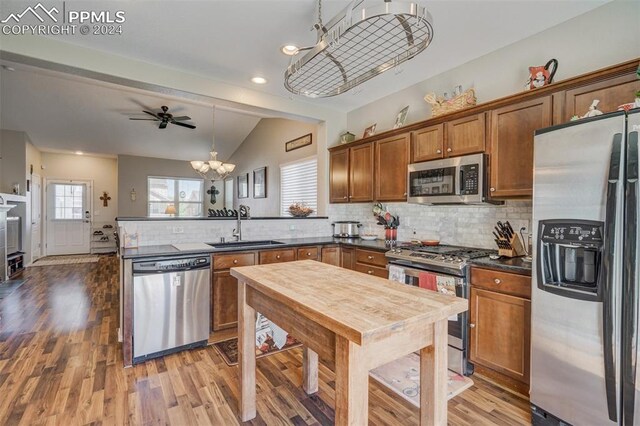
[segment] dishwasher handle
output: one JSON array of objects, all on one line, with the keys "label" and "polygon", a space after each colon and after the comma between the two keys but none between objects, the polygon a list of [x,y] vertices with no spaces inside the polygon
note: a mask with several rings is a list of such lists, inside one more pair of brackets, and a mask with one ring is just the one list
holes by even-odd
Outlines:
[{"label": "dishwasher handle", "polygon": [[202,269],[210,269],[210,256],[198,256],[196,257],[189,257],[156,259],[134,262],[132,266],[134,276],[135,275],[145,275],[161,273],[181,272]]}]

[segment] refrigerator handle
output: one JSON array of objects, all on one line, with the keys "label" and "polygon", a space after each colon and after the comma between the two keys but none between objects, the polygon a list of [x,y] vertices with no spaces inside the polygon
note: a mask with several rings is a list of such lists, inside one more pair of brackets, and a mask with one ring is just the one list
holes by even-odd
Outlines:
[{"label": "refrigerator handle", "polygon": [[622,364],[621,368],[622,384],[622,416],[624,425],[634,425],[635,394],[636,387],[638,315],[638,292],[637,257],[638,243],[637,239],[638,225],[638,132],[631,132],[628,137],[625,196],[625,227],[623,245],[624,249],[623,274],[622,325]]},{"label": "refrigerator handle", "polygon": [[617,205],[618,203],[617,196],[620,173],[620,164],[622,144],[622,133],[614,134],[609,170],[606,200],[606,206],[604,236],[604,253],[602,273],[600,277],[602,281],[603,325],[603,345],[604,357],[605,385],[607,400],[608,413],[610,420],[617,421],[617,397],[616,374],[614,343],[614,297],[612,297],[614,272],[614,255],[616,228]]}]

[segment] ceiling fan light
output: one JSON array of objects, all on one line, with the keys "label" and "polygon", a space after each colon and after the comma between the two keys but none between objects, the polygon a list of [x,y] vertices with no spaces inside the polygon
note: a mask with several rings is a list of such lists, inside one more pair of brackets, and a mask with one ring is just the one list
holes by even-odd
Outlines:
[{"label": "ceiling fan light", "polygon": [[208,163],[211,169],[215,170],[219,169],[222,164],[222,162],[217,160],[210,160]]}]

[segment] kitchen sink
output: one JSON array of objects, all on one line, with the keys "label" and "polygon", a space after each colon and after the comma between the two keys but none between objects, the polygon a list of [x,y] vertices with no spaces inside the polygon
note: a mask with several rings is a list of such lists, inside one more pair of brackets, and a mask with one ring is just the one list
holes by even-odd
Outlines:
[{"label": "kitchen sink", "polygon": [[254,247],[273,246],[277,245],[284,244],[283,242],[272,240],[261,240],[257,241],[235,241],[220,243],[206,243],[210,246],[214,248],[232,248],[239,247],[237,248],[250,247]]}]

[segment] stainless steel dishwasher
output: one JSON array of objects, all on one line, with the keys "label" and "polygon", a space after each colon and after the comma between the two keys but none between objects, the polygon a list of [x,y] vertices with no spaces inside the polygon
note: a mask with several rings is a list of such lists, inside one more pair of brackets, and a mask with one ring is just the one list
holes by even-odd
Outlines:
[{"label": "stainless steel dishwasher", "polygon": [[193,256],[194,255],[145,259],[133,263],[133,364],[182,350],[200,346],[206,346],[209,337],[210,295],[210,257],[205,255]]}]

